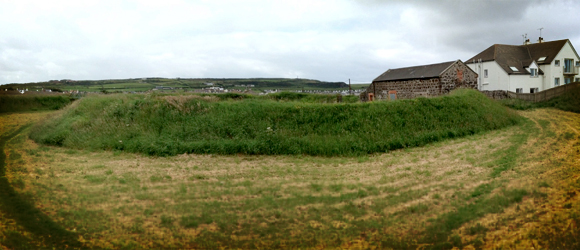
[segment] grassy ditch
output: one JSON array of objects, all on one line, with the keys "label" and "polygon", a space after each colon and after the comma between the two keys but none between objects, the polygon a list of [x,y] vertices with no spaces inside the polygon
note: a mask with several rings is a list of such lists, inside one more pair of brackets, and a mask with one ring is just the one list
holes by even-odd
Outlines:
[{"label": "grassy ditch", "polygon": [[[580,133],[575,129],[580,119],[577,115],[556,110],[539,110],[521,113],[528,119],[520,125],[429,144],[423,147],[407,148],[380,154],[346,157],[239,155],[182,155],[167,157],[152,157],[118,151],[92,151],[39,145],[21,135],[7,144],[8,157],[6,175],[16,193],[32,197],[36,207],[67,231],[75,232],[83,248],[112,249],[173,248],[310,249],[338,248],[343,249],[399,249],[504,248],[519,249],[517,245],[506,245],[513,229],[535,229],[513,240],[514,244],[522,244],[540,234],[545,240],[534,245],[552,249],[548,239],[559,236],[572,242],[575,238],[574,229],[565,228],[575,215],[563,212],[558,226],[570,234],[558,235],[558,231],[543,232],[542,228],[522,226],[520,219],[532,223],[536,220],[550,226],[551,213],[542,214],[547,201],[562,200],[556,209],[578,210],[578,195],[573,195],[574,185],[562,193],[551,194],[563,176],[576,183],[577,171],[564,168],[555,172],[557,166],[565,164],[555,154],[568,157],[568,151],[577,151]],[[26,228],[12,230],[26,236]]]},{"label": "grassy ditch", "polygon": [[66,106],[72,102],[71,98],[67,96],[59,95],[55,96],[41,95],[0,95],[0,113],[15,112],[31,111],[50,110],[57,110],[62,108]]},{"label": "grassy ditch", "polygon": [[61,115],[34,128],[30,136],[37,142],[79,149],[102,149],[144,153],[150,155],[173,155],[185,153],[242,154],[265,154],[270,155],[285,154],[296,155],[300,154],[330,156],[337,155],[361,155],[423,145],[445,139],[464,136],[517,124],[521,119],[517,114],[490,100],[476,91],[460,90],[448,96],[427,99],[423,98],[390,102],[343,104],[318,104],[290,101],[283,102],[259,99],[245,99],[221,101],[217,98],[209,96],[119,95],[87,97],[63,111]]}]

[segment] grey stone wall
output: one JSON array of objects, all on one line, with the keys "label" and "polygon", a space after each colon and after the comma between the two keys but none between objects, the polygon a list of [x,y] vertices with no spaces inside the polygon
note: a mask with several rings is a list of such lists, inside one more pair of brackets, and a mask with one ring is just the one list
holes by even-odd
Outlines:
[{"label": "grey stone wall", "polygon": [[410,99],[420,97],[436,96],[441,94],[441,89],[442,85],[439,78],[433,78],[431,79],[420,79],[401,81],[373,82],[374,86],[375,100],[386,100],[390,97],[388,95],[389,91],[396,91],[396,99]]},{"label": "grey stone wall", "polygon": [[492,99],[499,100],[504,99],[508,99],[511,97],[508,95],[508,91],[502,90],[497,90],[493,91],[479,91],[484,94],[488,97]]},{"label": "grey stone wall", "polygon": [[441,74],[442,90],[441,94],[445,94],[457,88],[468,88],[477,89],[477,74],[470,69],[469,67],[462,63],[456,62],[449,67],[446,71]]},{"label": "grey stone wall", "polygon": [[[368,94],[366,90],[362,92],[359,95],[359,100],[362,102],[367,102],[368,100]],[[368,88],[367,89],[368,91]]]},{"label": "grey stone wall", "polygon": [[418,79],[395,81],[374,82],[359,96],[361,101],[369,101],[369,94],[374,94],[374,100],[389,100],[389,91],[396,91],[396,99],[410,99],[420,97],[431,97],[446,94],[457,88],[470,88],[477,89],[477,75],[463,63],[457,62],[453,64],[438,77],[427,79]]}]

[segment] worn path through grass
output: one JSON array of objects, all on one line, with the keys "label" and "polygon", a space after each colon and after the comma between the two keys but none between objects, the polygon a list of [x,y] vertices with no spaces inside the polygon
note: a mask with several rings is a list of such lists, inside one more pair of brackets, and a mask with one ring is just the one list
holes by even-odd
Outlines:
[{"label": "worn path through grass", "polygon": [[[23,195],[16,192],[6,176],[6,166],[7,156],[5,152],[5,146],[8,141],[19,135],[31,125],[13,124],[14,129],[8,133],[0,134],[0,222],[5,223],[12,220],[17,225],[22,228],[22,231],[16,230],[11,230],[3,225],[1,228],[3,236],[0,240],[3,246],[15,249],[32,248],[52,248],[56,247],[61,248],[77,248],[81,246],[77,239],[76,235],[63,229],[60,225],[56,223],[50,218],[35,207],[35,204]],[[42,114],[29,114],[29,115],[38,116]],[[32,117],[33,120],[39,117]]]}]

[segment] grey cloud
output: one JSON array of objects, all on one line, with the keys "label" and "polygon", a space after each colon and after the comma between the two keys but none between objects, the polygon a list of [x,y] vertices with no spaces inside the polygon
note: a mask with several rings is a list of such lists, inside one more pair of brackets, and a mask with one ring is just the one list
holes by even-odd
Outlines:
[{"label": "grey cloud", "polygon": [[[580,7],[580,3],[571,1],[541,1],[537,0],[527,1],[505,1],[501,0],[483,1],[468,1],[454,0],[432,1],[428,0],[416,1],[389,1],[371,0],[362,2],[378,5],[388,5],[393,3],[404,4],[407,8],[418,9],[423,16],[418,16],[416,20],[422,20],[421,29],[413,31],[417,33],[409,37],[418,40],[415,44],[424,46],[428,49],[446,51],[462,56],[469,55],[460,59],[466,59],[494,44],[521,44],[523,40],[522,35],[527,33],[527,37],[534,42],[538,39],[540,32],[537,28],[544,27],[542,35],[546,40],[556,40],[576,37],[578,31],[574,29],[572,23],[580,23],[580,18],[575,13]],[[429,46],[431,40],[438,40],[439,46]]]},{"label": "grey cloud", "polygon": [[[194,13],[199,6],[188,2],[180,2],[180,10],[163,5],[160,10],[135,2],[108,2],[111,7],[96,1],[90,9],[79,3],[56,11],[37,9],[33,18],[21,19],[10,16],[8,3],[0,3],[0,64],[0,83],[40,81],[60,78],[87,79],[150,77],[300,77],[331,81],[370,81],[386,69],[460,59],[465,60],[495,43],[520,44],[524,33],[534,42],[539,34],[538,28],[544,27],[543,36],[548,40],[570,38],[574,45],[580,46],[580,32],[576,27],[580,20],[580,16],[575,13],[580,7],[580,3],[573,1],[468,1],[450,0],[438,1],[424,0],[418,1],[398,0],[392,1],[361,0],[357,1],[332,1],[333,6],[313,5],[297,17],[292,13],[283,13],[279,5],[257,1],[244,3],[246,10],[227,9],[231,4],[220,5],[218,0],[200,4],[209,10],[208,15]],[[265,6],[262,12],[248,12],[256,8],[250,4]],[[386,56],[379,53],[380,50],[394,51]],[[286,19],[276,16],[279,12],[286,15]]]}]

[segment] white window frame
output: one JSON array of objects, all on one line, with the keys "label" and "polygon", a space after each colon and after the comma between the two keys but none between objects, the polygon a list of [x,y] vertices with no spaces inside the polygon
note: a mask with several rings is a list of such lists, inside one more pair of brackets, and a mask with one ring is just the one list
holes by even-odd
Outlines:
[{"label": "white window frame", "polygon": [[488,78],[488,69],[484,69],[484,78]]},{"label": "white window frame", "polygon": [[523,88],[516,88],[516,93],[523,93]]},{"label": "white window frame", "polygon": [[560,60],[555,60],[555,63],[554,61],[555,66],[560,66]]},{"label": "white window frame", "polygon": [[560,79],[561,78],[558,77],[554,78],[554,86],[557,87],[555,86],[560,86]]},{"label": "white window frame", "polygon": [[574,81],[575,82],[580,82],[580,78],[576,77]]},{"label": "white window frame", "polygon": [[530,88],[530,93],[538,93],[539,91],[539,89],[537,88]]},{"label": "white window frame", "polygon": [[538,77],[538,69],[536,68],[530,68],[530,76],[533,77]]}]

